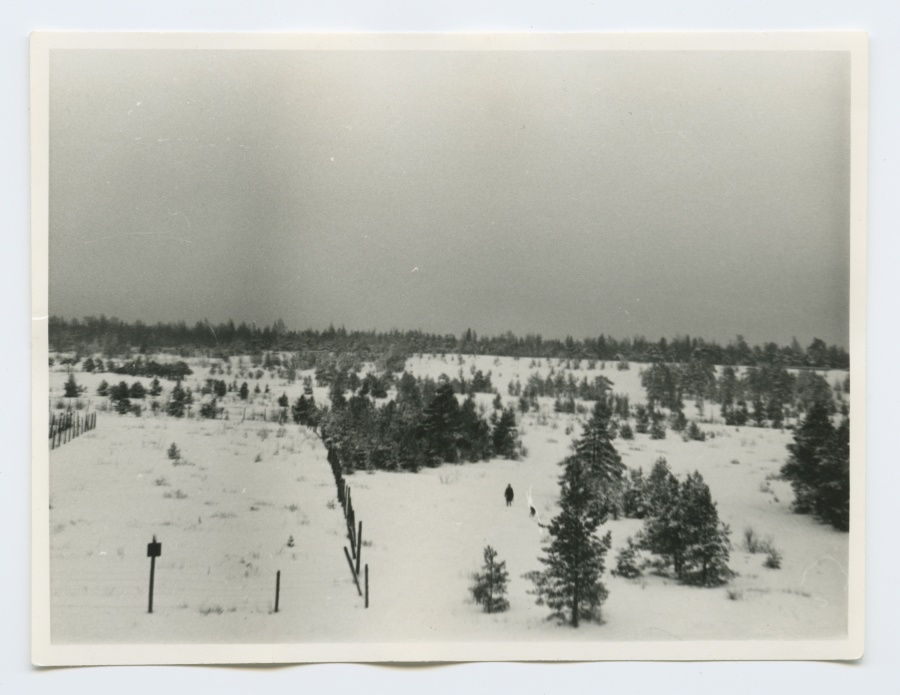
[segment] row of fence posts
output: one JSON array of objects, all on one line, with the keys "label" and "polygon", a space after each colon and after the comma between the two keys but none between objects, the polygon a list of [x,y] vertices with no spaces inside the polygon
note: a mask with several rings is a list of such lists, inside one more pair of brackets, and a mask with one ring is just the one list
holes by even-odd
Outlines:
[{"label": "row of fence posts", "polygon": [[93,430],[96,426],[96,412],[87,413],[83,416],[68,410],[66,413],[51,414],[49,429],[49,438],[51,450],[56,448],[88,431]]},{"label": "row of fence posts", "polygon": [[327,457],[335,479],[338,500],[341,504],[347,525],[347,532],[350,548],[344,547],[344,552],[355,584],[360,596],[364,596],[365,608],[369,608],[369,569],[367,563],[363,568],[364,576],[363,587],[360,583],[362,540],[362,520],[357,524],[352,502],[351,489],[344,479],[337,451],[333,447],[327,446]]}]

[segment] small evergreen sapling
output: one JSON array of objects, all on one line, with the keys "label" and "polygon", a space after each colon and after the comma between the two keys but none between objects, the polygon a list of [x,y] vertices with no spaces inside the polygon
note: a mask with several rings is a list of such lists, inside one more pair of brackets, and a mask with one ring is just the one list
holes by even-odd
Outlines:
[{"label": "small evergreen sapling", "polygon": [[485,612],[490,613],[502,612],[508,609],[509,603],[505,596],[507,591],[508,575],[505,561],[497,562],[497,552],[490,546],[486,546],[484,550],[484,564],[480,573],[475,573],[472,577],[475,583],[471,588],[471,592],[476,603],[482,606]]},{"label": "small evergreen sapling", "polygon": [[626,546],[621,549],[616,558],[616,568],[611,571],[612,575],[630,579],[637,578],[643,576],[643,564],[640,554],[640,549],[632,537],[628,537]]},{"label": "small evergreen sapling", "polygon": [[693,420],[688,427],[687,432],[687,436],[689,440],[700,441],[705,441],[706,437],[705,433],[704,433]]}]

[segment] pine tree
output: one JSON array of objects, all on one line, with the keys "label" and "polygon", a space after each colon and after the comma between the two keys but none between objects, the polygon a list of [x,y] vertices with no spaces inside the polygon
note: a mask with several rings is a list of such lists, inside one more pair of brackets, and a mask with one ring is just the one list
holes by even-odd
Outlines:
[{"label": "pine tree", "polygon": [[650,427],[650,435],[651,439],[657,440],[666,439],[666,432],[665,427],[661,419],[654,419]]},{"label": "pine tree", "polygon": [[766,416],[765,407],[761,397],[758,393],[753,400],[753,413],[752,417],[755,422],[757,427],[765,427]]},{"label": "pine tree", "polygon": [[605,513],[618,514],[626,468],[612,442],[610,432],[610,411],[605,401],[600,399],[595,405],[590,420],[586,423],[581,437],[574,443],[575,455],[584,463],[593,483],[595,496]]},{"label": "pine tree", "polygon": [[627,540],[626,546],[621,549],[616,558],[616,568],[610,572],[612,575],[629,579],[633,579],[642,576],[643,572],[640,554],[640,548],[633,538],[629,537]]},{"label": "pine tree", "polygon": [[158,378],[154,377],[150,384],[149,395],[153,397],[160,395],[162,389]]},{"label": "pine tree", "polygon": [[641,467],[636,469],[629,469],[628,476],[624,479],[624,483],[622,497],[622,514],[627,518],[634,518],[643,519],[647,514],[647,506],[645,498],[646,492],[645,490],[646,484]]},{"label": "pine tree", "polygon": [[635,415],[635,421],[636,419],[635,430],[638,433],[645,434],[649,432],[650,420],[647,408],[642,405],[636,406]]},{"label": "pine tree", "polygon": [[691,421],[691,422],[687,430],[688,439],[698,441],[705,441],[706,435],[698,426],[695,421]]},{"label": "pine tree", "polygon": [[185,408],[188,395],[183,388],[179,380],[173,389],[171,396],[166,408],[168,415],[175,417],[183,417],[185,413]]},{"label": "pine tree", "polygon": [[644,528],[638,535],[639,547],[661,557],[666,565],[671,565],[679,581],[710,586],[726,581],[732,575],[727,565],[729,557],[729,527],[719,522],[716,506],[702,477],[698,472],[690,475],[681,483],[673,476],[664,459],[659,459],[647,480],[647,495],[650,512]]},{"label": "pine tree", "polygon": [[292,407],[292,416],[295,423],[302,425],[307,425],[307,418],[309,410],[309,403],[305,396],[300,396]]},{"label": "pine tree", "polygon": [[109,385],[106,380],[102,380],[98,386],[97,390],[97,394],[101,396],[107,396],[108,394]]},{"label": "pine tree", "polygon": [[441,461],[450,462],[456,462],[457,458],[456,440],[459,429],[459,406],[452,385],[447,381],[443,381],[438,387],[433,399],[425,410],[422,425],[422,432],[426,441],[426,446],[430,463],[434,466]]},{"label": "pine tree", "polygon": [[240,388],[239,393],[241,400],[247,400],[249,395],[249,388],[247,383],[243,382]]},{"label": "pine tree", "polygon": [[666,563],[672,565],[676,574],[680,579],[684,570],[685,546],[683,541],[684,527],[683,519],[684,511],[680,503],[678,481],[671,472],[664,458],[659,458],[647,479],[646,502],[648,509],[648,517],[643,529],[638,535],[638,542],[641,548],[661,557]]},{"label": "pine tree", "polygon": [[475,583],[470,589],[476,603],[482,606],[485,612],[490,613],[502,612],[508,609],[509,604],[506,598],[508,575],[505,561],[497,562],[497,552],[489,545],[484,548],[484,563],[481,573],[476,573],[472,577]]},{"label": "pine tree", "polygon": [[674,502],[678,492],[678,481],[672,473],[665,458],[661,457],[655,461],[654,465],[646,479],[644,490],[644,503],[647,515],[652,516],[657,515],[666,507]]},{"label": "pine tree", "polygon": [[74,376],[74,373],[70,372],[67,380],[64,386],[64,393],[65,397],[70,398],[74,398],[78,396],[80,392],[80,390]]},{"label": "pine tree", "polygon": [[129,387],[125,381],[121,381],[118,385],[111,386],[108,390],[108,395],[113,402],[116,402],[128,399],[130,390]]},{"label": "pine tree", "polygon": [[728,565],[730,543],[729,539],[730,531],[729,527],[719,521],[715,503],[712,501],[709,489],[698,472],[687,476],[681,485],[679,500],[684,513],[683,520],[685,533],[683,539],[685,545],[684,562],[680,579],[703,586],[713,586],[726,582],[732,575]]},{"label": "pine tree", "polygon": [[217,401],[214,397],[213,399],[207,402],[201,404],[200,409],[200,415],[202,418],[215,419],[217,412]]},{"label": "pine tree", "polygon": [[482,461],[490,458],[492,449],[491,442],[491,433],[490,426],[479,414],[474,397],[470,395],[463,403],[459,412],[459,426],[460,434],[458,438],[458,445],[460,456],[463,460],[473,462]]},{"label": "pine tree", "polygon": [[519,448],[519,440],[515,412],[510,406],[509,408],[504,408],[496,419],[492,434],[492,441],[494,454],[508,459],[514,459],[518,458]]},{"label": "pine tree", "polygon": [[794,442],[787,446],[790,456],[788,461],[781,469],[782,476],[791,483],[795,496],[793,508],[796,513],[811,513],[815,511],[816,503],[816,492],[820,485],[823,470],[819,464],[834,436],[834,430],[828,412],[827,404],[817,400],[810,408],[805,418],[794,434]]},{"label": "pine tree", "polygon": [[849,531],[850,513],[850,428],[849,419],[844,419],[831,438],[831,445],[827,446],[821,457],[819,481],[815,492],[814,513],[819,520],[830,524],[838,530]]},{"label": "pine tree", "polygon": [[670,418],[670,426],[674,432],[682,432],[686,429],[688,422],[686,417],[682,409],[678,408],[672,411]]},{"label": "pine tree", "polygon": [[551,616],[570,623],[577,628],[582,620],[601,620],[600,607],[609,594],[600,579],[604,571],[605,556],[611,545],[610,532],[598,539],[594,533],[606,517],[596,500],[592,478],[584,462],[576,456],[565,460],[565,470],[560,480],[560,513],[548,524],[552,541],[544,549],[546,556],[538,559],[546,566],[546,570],[529,573],[526,577],[534,582],[535,588],[531,593],[537,596],[538,605],[547,605],[552,611]]}]

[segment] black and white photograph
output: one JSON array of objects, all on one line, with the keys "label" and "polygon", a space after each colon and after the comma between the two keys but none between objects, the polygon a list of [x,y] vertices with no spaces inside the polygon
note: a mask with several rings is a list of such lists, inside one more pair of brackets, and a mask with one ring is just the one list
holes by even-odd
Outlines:
[{"label": "black and white photograph", "polygon": [[857,659],[863,654],[864,564],[867,39],[861,32],[792,34],[458,34],[37,34],[32,37],[32,256],[33,406],[32,656],[39,665],[163,663],[518,661],[641,659]]}]

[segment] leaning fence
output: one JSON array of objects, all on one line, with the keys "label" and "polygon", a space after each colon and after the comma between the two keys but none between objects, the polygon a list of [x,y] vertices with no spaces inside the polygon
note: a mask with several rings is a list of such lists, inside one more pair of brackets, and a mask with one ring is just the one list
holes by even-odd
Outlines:
[{"label": "leaning fence", "polygon": [[96,428],[96,411],[82,415],[76,412],[69,411],[56,414],[51,413],[49,427],[49,441],[51,450],[71,441],[84,433]]}]

